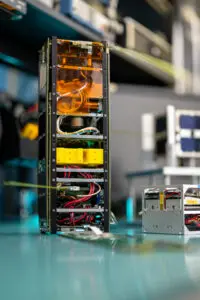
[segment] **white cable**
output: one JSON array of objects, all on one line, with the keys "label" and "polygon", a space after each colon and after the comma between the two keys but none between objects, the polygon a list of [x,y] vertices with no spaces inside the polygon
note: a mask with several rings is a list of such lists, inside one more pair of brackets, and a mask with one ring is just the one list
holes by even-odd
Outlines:
[{"label": "white cable", "polygon": [[70,135],[77,134],[77,135],[88,131],[93,131],[97,133],[98,134],[100,133],[98,129],[94,127],[87,127],[74,132],[68,133],[69,132],[64,132],[60,129],[60,125],[61,125],[64,118],[66,118],[66,116],[59,116],[57,120],[57,132],[60,134]]},{"label": "white cable", "polygon": [[98,188],[98,189],[95,193],[86,195],[77,195],[77,197],[85,197],[89,196],[92,197],[100,193],[101,191],[101,187],[98,183],[94,182],[94,183]]},{"label": "white cable", "polygon": [[87,228],[91,229],[91,230],[94,234],[98,236],[103,234],[103,233],[98,227],[94,226],[87,225]]},{"label": "white cable", "polygon": [[111,210],[110,217],[110,224],[117,224],[118,222],[113,212]]},{"label": "white cable", "polygon": [[[78,195],[75,197],[81,197],[79,198],[83,197],[87,197],[91,196],[92,197],[100,193],[101,191],[101,187],[98,183],[94,182],[93,182],[98,188],[98,189],[95,193],[91,194],[83,195]],[[67,189],[69,188],[68,186],[64,187],[66,186],[62,186],[62,183],[58,183],[60,184],[57,184],[57,188],[61,190]]]}]

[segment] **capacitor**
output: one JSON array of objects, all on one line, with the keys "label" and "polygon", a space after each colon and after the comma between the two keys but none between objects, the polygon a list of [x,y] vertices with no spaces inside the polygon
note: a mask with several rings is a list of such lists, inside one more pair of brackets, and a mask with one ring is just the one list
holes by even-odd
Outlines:
[{"label": "capacitor", "polygon": [[71,124],[72,127],[83,127],[84,125],[83,118],[80,117],[76,117],[72,119]]}]

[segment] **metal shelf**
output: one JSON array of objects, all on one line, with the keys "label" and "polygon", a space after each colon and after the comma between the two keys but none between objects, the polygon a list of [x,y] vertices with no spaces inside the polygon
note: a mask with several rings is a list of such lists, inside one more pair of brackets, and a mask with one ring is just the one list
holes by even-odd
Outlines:
[{"label": "metal shelf", "polygon": [[190,210],[192,211],[185,210],[184,213],[184,215],[193,214],[200,214],[200,210]]},{"label": "metal shelf", "polygon": [[66,134],[68,135],[62,134],[57,134],[56,137],[62,139],[70,139],[85,140],[103,140],[103,135],[95,136],[97,135],[92,136],[94,135],[74,135]]},{"label": "metal shelf", "polygon": [[75,182],[79,183],[77,182],[81,183],[85,183],[100,182],[98,183],[104,182],[104,179],[94,178],[89,179],[73,178],[56,178],[56,182],[65,183],[71,183],[69,182],[77,183]]},{"label": "metal shelf", "polygon": [[147,2],[154,10],[162,15],[170,14],[168,13],[171,12],[173,8],[173,1],[171,0],[166,1],[154,0],[147,0]]},{"label": "metal shelf", "polygon": [[156,67],[151,63],[143,60],[141,57],[139,58],[136,51],[132,51],[113,44],[114,45],[111,45],[112,48],[111,53],[112,53],[121,58],[133,66],[133,65],[139,69],[144,71],[145,72],[150,76],[150,75],[156,78],[164,83],[168,85],[172,85],[174,82],[174,77],[165,72],[160,69],[161,68]]},{"label": "metal shelf", "polygon": [[[63,29],[67,28],[66,27],[70,28],[76,33],[78,33],[84,36],[85,36],[89,37],[87,38],[93,40],[98,39],[102,39],[102,36],[95,33],[88,29],[84,26],[71,19],[52,9],[40,2],[35,0],[27,0],[28,8],[29,10],[30,6],[31,6],[38,10],[40,10],[40,13],[45,14],[46,14],[46,16],[54,19],[54,21],[57,21],[61,23],[64,28]],[[52,26],[54,25],[52,24],[51,24]]]},{"label": "metal shelf", "polygon": [[[1,52],[6,55],[0,58],[5,61],[6,56],[6,62],[14,65],[21,69],[37,74],[38,72],[38,51],[46,39],[51,36],[58,36],[61,38],[65,38],[85,40],[94,40],[99,41],[103,40],[103,37],[93,32],[88,28],[61,14],[44,5],[38,1],[32,0],[27,0],[27,14],[22,20],[14,22],[6,22],[0,21],[0,29],[1,39],[3,42],[1,45]],[[152,64],[137,57],[136,52],[126,50],[111,43],[111,80],[115,82],[164,85],[170,85],[174,83],[174,78]]]},{"label": "metal shelf", "polygon": [[200,176],[200,167],[164,167],[163,170],[163,174],[166,176],[198,176],[196,177]]},{"label": "metal shelf", "polygon": [[77,173],[78,171],[78,173],[82,172],[81,173],[87,172],[85,173],[103,173],[104,171],[104,169],[102,168],[76,168],[77,169],[71,168],[58,168],[57,167],[56,172],[69,172],[74,173],[72,172]]}]

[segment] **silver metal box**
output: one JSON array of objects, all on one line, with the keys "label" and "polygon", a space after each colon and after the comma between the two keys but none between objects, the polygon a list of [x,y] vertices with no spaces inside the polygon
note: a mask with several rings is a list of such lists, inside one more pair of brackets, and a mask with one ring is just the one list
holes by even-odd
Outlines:
[{"label": "silver metal box", "polygon": [[155,57],[161,59],[171,62],[172,57],[171,56],[171,46],[163,35],[156,33],[150,30],[135,20],[130,17],[125,17],[124,20],[124,29],[125,33],[119,42],[122,46],[131,50],[134,50],[144,54],[150,55]]},{"label": "silver metal box", "polygon": [[143,193],[142,214],[142,224],[143,232],[148,233],[178,234],[185,235],[183,234],[195,235],[200,234],[200,185],[183,185],[181,186],[171,186],[153,187],[145,188]]}]

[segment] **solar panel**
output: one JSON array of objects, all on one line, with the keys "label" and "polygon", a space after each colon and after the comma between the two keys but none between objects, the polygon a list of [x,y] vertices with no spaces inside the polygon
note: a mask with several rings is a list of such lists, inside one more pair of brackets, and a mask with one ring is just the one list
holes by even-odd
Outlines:
[{"label": "solar panel", "polygon": [[200,116],[183,115],[181,115],[179,121],[179,125],[181,129],[200,129]]},{"label": "solar panel", "polygon": [[200,129],[200,116],[196,116],[195,118],[196,128],[195,126],[196,129]]},{"label": "solar panel", "polygon": [[180,124],[179,124],[181,129],[193,129],[197,128],[195,126],[195,118],[194,116],[186,115],[181,115],[179,120]]},{"label": "solar panel", "polygon": [[200,152],[200,139],[190,138],[182,138],[180,142],[181,144],[181,150],[184,152]]}]

